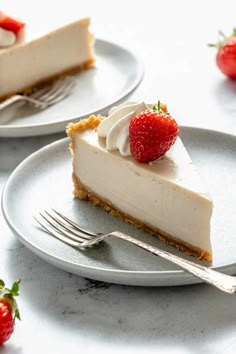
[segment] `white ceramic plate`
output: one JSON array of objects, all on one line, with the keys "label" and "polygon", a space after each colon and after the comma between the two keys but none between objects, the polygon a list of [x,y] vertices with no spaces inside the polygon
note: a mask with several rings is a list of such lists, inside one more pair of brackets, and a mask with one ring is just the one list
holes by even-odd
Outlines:
[{"label": "white ceramic plate", "polygon": [[[90,278],[115,283],[147,286],[180,285],[200,282],[199,280],[165,261],[133,246],[118,240],[111,239],[98,249],[92,249],[85,252],[76,250],[60,242],[40,229],[33,217],[39,210],[51,207],[58,209],[82,225],[96,231],[104,232],[118,229],[178,254],[172,247],[164,245],[156,238],[137,230],[133,227],[109,215],[101,209],[79,200],[72,198],[71,159],[68,149],[68,139],[66,138],[46,146],[29,157],[20,164],[11,175],[4,189],[2,200],[3,211],[8,224],[23,244],[40,257],[52,264],[67,271]],[[205,179],[214,201],[214,210],[212,222],[212,238],[214,257],[213,267],[230,274],[236,273],[236,226],[235,209],[236,191],[235,187],[236,167],[235,159],[236,153],[236,137],[212,131],[183,127],[181,127],[181,136],[194,162]]]},{"label": "white ceramic plate", "polygon": [[95,46],[96,58],[95,67],[76,75],[78,79],[75,87],[70,95],[62,101],[57,104],[42,111],[37,110],[25,105],[21,107],[14,106],[0,112],[0,137],[12,137],[31,136],[54,133],[64,131],[68,122],[77,120],[97,112],[105,114],[111,106],[122,101],[125,98],[138,86],[142,79],[143,75],[143,66],[135,56],[126,49],[115,44],[102,40],[97,39]]}]

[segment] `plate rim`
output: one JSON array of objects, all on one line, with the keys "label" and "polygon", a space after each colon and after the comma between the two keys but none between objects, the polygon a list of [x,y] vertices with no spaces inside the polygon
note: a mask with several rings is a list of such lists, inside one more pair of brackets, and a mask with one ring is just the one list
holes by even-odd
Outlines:
[{"label": "plate rim", "polygon": [[[90,273],[94,273],[96,277],[89,276],[89,278],[102,281],[108,281],[103,279],[103,275],[96,278],[97,273],[102,272],[110,275],[115,274],[121,274],[121,277],[126,278],[130,275],[135,277],[156,276],[159,281],[155,284],[147,282],[147,284],[143,284],[131,282],[124,282],[119,280],[119,277],[115,279],[113,283],[134,286],[153,286],[157,287],[162,286],[176,286],[202,283],[201,280],[188,273],[183,270],[142,271],[111,269],[109,268],[93,267],[61,258],[56,255],[53,255],[52,252],[46,251],[40,247],[34,245],[34,244],[31,240],[27,240],[24,236],[24,232],[21,231],[11,218],[6,206],[7,205],[8,189],[10,189],[12,181],[14,182],[15,175],[29,163],[30,161],[35,159],[46,151],[58,146],[63,146],[70,141],[68,137],[64,137],[48,144],[39,149],[28,156],[17,166],[15,168],[10,175],[7,180],[2,191],[1,202],[2,213],[7,224],[10,229],[24,245],[27,248],[42,259],[59,268],[72,273],[86,277],[86,269]],[[222,136],[223,138],[228,137],[236,142],[236,136],[232,134],[211,129],[201,128],[188,125],[180,125],[180,135],[182,130],[189,131],[193,130],[203,134],[205,133]],[[218,267],[216,266],[209,267],[219,271],[223,271],[227,274],[235,274],[236,270],[236,261],[232,263]],[[166,284],[166,277],[173,277],[174,275],[176,282]],[[80,272],[74,272],[71,268],[73,265],[79,268]]]},{"label": "plate rim", "polygon": [[[93,114],[97,114],[102,111],[108,110],[112,106],[117,104],[123,101],[127,97],[134,92],[136,88],[140,85],[143,79],[144,75],[144,63],[138,57],[134,50],[130,50],[126,47],[117,43],[101,38],[96,38],[95,47],[96,51],[96,45],[101,46],[107,46],[115,48],[120,51],[129,55],[136,64],[137,71],[133,82],[110,103],[105,106],[99,107],[95,110],[85,113],[79,117],[75,116],[71,117],[59,122],[55,121],[47,123],[40,123],[32,125],[25,125],[27,124],[19,125],[0,125],[0,137],[22,137],[43,135],[47,135],[53,133],[58,133],[63,131],[62,125],[65,128],[68,123],[85,118],[85,117]],[[40,128],[46,132],[41,132],[37,133]],[[31,133],[32,130],[36,132]]]}]

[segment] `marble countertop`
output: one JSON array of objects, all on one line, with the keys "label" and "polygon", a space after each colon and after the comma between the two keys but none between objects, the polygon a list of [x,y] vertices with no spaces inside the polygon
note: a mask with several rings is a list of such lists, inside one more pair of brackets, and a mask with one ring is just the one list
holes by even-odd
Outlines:
[{"label": "marble countertop", "polygon": [[[39,258],[22,245],[9,229],[0,212],[0,276],[8,285],[16,279],[21,278],[21,295],[18,301],[21,311],[22,321],[16,323],[15,331],[10,340],[0,348],[0,354],[83,353],[143,353],[185,354],[192,353],[236,353],[236,297],[224,294],[205,284],[171,287],[136,287],[109,284],[76,276],[54,267]],[[215,51],[207,47],[207,43],[216,41],[218,28],[228,33],[235,26],[234,1],[227,1],[227,7],[220,2],[210,1],[203,2],[173,1],[158,1],[150,0],[137,2],[135,9],[133,2],[123,1],[111,2],[107,0],[89,1],[82,5],[73,0],[61,1],[59,5],[49,4],[43,0],[33,5],[27,0],[11,3],[3,0],[2,8],[7,12],[24,12],[49,16],[57,5],[58,16],[77,11],[89,14],[93,19],[93,28],[97,36],[130,48],[140,56],[145,66],[145,76],[140,86],[132,95],[132,99],[155,100],[159,98],[166,102],[180,124],[217,130],[236,135],[236,82],[225,79],[215,66]],[[9,176],[14,169],[22,160],[41,147],[65,136],[63,133],[53,135],[25,138],[0,138],[0,191],[2,191]]]}]

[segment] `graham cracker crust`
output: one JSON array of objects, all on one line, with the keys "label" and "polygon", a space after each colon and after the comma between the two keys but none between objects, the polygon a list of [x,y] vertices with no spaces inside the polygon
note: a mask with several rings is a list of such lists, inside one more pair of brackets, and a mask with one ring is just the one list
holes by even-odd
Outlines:
[{"label": "graham cracker crust", "polygon": [[79,122],[75,123],[69,123],[66,130],[67,135],[73,140],[73,134],[77,132],[81,132],[85,130],[92,129],[96,129],[96,128],[104,118],[104,117],[100,115],[94,116],[96,115],[92,115],[88,117],[90,118],[85,119],[81,119]]},{"label": "graham cracker crust", "polygon": [[79,73],[92,67],[95,61],[95,57],[93,57],[84,63],[72,68],[70,68],[64,71],[49,77],[36,82],[31,86],[29,87],[25,87],[21,89],[16,92],[12,92],[6,95],[0,97],[0,102],[16,94],[28,95],[39,89],[40,89],[52,83],[62,77],[64,77],[68,75],[74,75]]},{"label": "graham cracker crust", "polygon": [[98,206],[102,208],[107,212],[116,217],[148,233],[158,237],[161,241],[166,243],[185,253],[186,255],[190,255],[200,260],[211,262],[212,260],[212,255],[208,252],[196,247],[192,246],[187,243],[175,238],[159,229],[151,227],[136,219],[131,216],[124,213],[116,208],[115,206],[103,199],[95,193],[87,188],[77,177],[73,171],[72,177],[74,184],[74,191],[73,193],[75,197],[80,199],[89,201],[93,205]]}]

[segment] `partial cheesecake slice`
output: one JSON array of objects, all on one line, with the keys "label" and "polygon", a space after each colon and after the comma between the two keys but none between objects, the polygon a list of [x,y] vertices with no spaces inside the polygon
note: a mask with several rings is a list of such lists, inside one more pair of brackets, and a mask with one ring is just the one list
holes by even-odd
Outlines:
[{"label": "partial cheesecake slice", "polygon": [[[206,189],[181,140],[177,138],[176,142],[164,156],[150,163],[139,163],[131,156],[122,156],[119,150],[110,150],[107,146],[108,137],[98,137],[104,129],[98,129],[106,119],[101,116],[90,116],[89,118],[68,126],[67,133],[71,140],[70,148],[73,156],[73,168],[74,194],[77,198],[88,200],[97,205],[146,231],[158,236],[162,239],[182,250],[186,251],[190,254],[208,261],[212,261],[212,252],[210,238],[210,222],[213,206],[211,198]],[[121,112],[129,112],[126,117],[130,114],[129,119],[138,112],[131,111],[125,104],[111,112],[116,121],[120,121],[117,117]],[[113,128],[113,138],[111,142],[125,140],[115,133]]]},{"label": "partial cheesecake slice", "polygon": [[[0,100],[17,93],[28,93],[37,85],[47,82],[68,74],[73,74],[85,69],[91,67],[94,62],[93,38],[89,30],[90,19],[86,18],[71,23],[62,27],[54,29],[46,33],[31,32],[31,28],[25,28],[25,40],[21,30],[17,36],[16,42],[12,46],[1,47],[1,41],[0,44]],[[5,35],[3,43],[7,42],[10,31],[1,29],[2,36]]]}]

